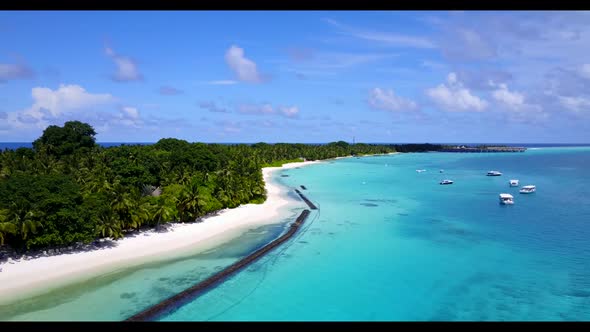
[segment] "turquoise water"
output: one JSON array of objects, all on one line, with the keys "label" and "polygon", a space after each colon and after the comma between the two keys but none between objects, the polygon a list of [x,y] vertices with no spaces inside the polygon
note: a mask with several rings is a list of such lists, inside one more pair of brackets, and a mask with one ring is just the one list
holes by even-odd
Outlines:
[{"label": "turquoise water", "polygon": [[[236,320],[336,320],[340,321],[389,320],[590,320],[590,314],[590,156],[590,148],[548,148],[528,150],[524,153],[470,154],[435,153],[397,155],[346,159],[284,171],[290,177],[280,178],[289,186],[306,185],[306,195],[320,206],[320,211],[313,214],[306,229],[283,250],[265,258],[216,288],[160,319],[165,321]],[[517,188],[509,188],[508,180],[512,178],[520,179],[521,185],[536,184],[537,192],[530,195],[519,194]],[[501,191],[515,195],[515,206],[498,205],[498,195]],[[485,177],[487,170],[500,170],[504,175],[500,177]],[[454,185],[442,186],[437,183],[445,177],[455,181]],[[415,169],[428,169],[418,174]]]},{"label": "turquoise water", "polygon": [[[158,320],[167,321],[281,321],[308,320],[312,321],[471,320],[590,320],[590,158],[590,147],[529,149],[526,153],[466,154],[443,153],[404,154],[342,159],[276,173],[276,180],[292,187],[307,186],[302,192],[321,209],[312,213],[296,237],[217,287]],[[0,320],[122,320],[194,284],[279,236],[305,206],[299,200],[287,213],[283,223],[255,229],[209,252],[114,272],[14,304],[0,307]],[[535,184],[538,192],[523,196],[507,185],[510,178],[520,179],[520,185]],[[515,195],[515,206],[502,206],[497,203],[501,191]],[[504,175],[500,177],[485,177],[487,170],[500,170]],[[455,180],[454,185],[442,186],[437,183],[444,178]],[[428,169],[421,174],[415,169]]]},{"label": "turquoise water", "polygon": [[303,203],[296,203],[284,213],[288,216],[279,223],[251,229],[237,238],[205,252],[186,253],[184,256],[143,265],[121,269],[104,274],[21,301],[0,306],[0,321],[118,321],[123,320],[184,290],[231,264],[279,236],[286,230],[285,226],[299,214],[303,207]]}]

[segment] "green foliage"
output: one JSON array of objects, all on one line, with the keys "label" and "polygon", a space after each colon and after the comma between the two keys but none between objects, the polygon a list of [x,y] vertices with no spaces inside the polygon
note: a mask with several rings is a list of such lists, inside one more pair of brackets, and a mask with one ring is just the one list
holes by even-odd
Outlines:
[{"label": "green foliage", "polygon": [[61,127],[54,125],[47,127],[40,138],[33,142],[33,147],[37,152],[44,151],[49,154],[57,156],[69,155],[82,148],[89,149],[95,146],[95,137],[96,133],[90,125],[77,121],[68,121]]},{"label": "green foliage", "polygon": [[273,144],[262,143],[229,145],[194,143],[172,138],[161,139],[155,145],[125,145],[107,148],[96,146],[94,137],[96,133],[90,125],[76,121],[65,122],[63,127],[49,126],[33,144],[35,148],[0,151],[0,245],[8,245],[18,250],[37,249],[66,246],[81,242],[88,243],[102,237],[117,239],[130,232],[146,227],[157,227],[168,222],[193,222],[210,213],[226,208],[233,208],[246,203],[262,203],[267,198],[261,168],[305,160],[319,160],[344,156],[389,153],[397,150],[408,152],[434,150],[440,147],[432,145],[391,145],[349,144],[343,141],[320,145],[292,144],[281,143]]},{"label": "green foliage", "polygon": [[304,160],[300,158],[295,158],[297,159],[285,160],[281,160],[263,164],[263,165],[260,166],[264,168],[267,167],[280,167],[284,164],[297,162],[301,162]]},{"label": "green foliage", "polygon": [[92,217],[91,210],[84,209],[82,197],[79,186],[71,177],[64,175],[30,175],[18,174],[0,182],[0,207],[3,211],[5,221],[14,224],[17,230],[9,240],[16,246],[30,248],[65,245],[78,241],[87,241],[93,238],[94,226],[89,222]]}]

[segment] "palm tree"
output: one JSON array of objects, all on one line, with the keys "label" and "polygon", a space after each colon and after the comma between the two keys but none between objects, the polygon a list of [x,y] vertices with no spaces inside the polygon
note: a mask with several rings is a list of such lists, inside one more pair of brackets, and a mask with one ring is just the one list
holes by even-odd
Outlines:
[{"label": "palm tree", "polygon": [[184,187],[179,200],[179,211],[182,211],[181,221],[187,221],[187,218],[194,220],[201,214],[203,205],[203,197],[200,192],[199,186],[199,182],[195,176],[189,184]]},{"label": "palm tree", "polygon": [[[108,193],[106,194],[112,193],[113,189],[113,185],[108,181],[104,173],[100,172],[99,174],[90,174],[89,179],[82,185],[83,189],[83,193],[86,195],[93,193]],[[81,180],[80,178],[76,180]]]},{"label": "palm tree", "polygon": [[149,220],[150,215],[150,211],[152,207],[150,203],[146,201],[136,200],[133,203],[131,211],[131,220],[129,226],[138,230],[145,223]]},{"label": "palm tree", "polygon": [[169,222],[173,215],[173,213],[172,209],[168,206],[167,206],[164,198],[160,197],[157,204],[153,209],[152,216],[152,220],[156,221],[158,223],[157,224],[156,228],[159,229],[160,223],[163,221],[167,222],[168,220]]},{"label": "palm tree", "polygon": [[223,206],[226,207],[229,205],[230,198],[227,193],[222,187],[218,186],[215,189],[214,195],[217,200],[222,203]]},{"label": "palm tree", "polygon": [[29,233],[36,233],[38,227],[42,227],[42,223],[34,218],[39,217],[43,214],[40,212],[33,212],[23,205],[12,201],[11,207],[9,210],[8,221],[16,225],[18,231],[20,231],[22,239],[25,240],[27,239]]},{"label": "palm tree", "polygon": [[11,169],[9,165],[5,164],[5,165],[0,166],[0,179],[5,179],[9,178],[12,173]]},{"label": "palm tree", "polygon": [[181,174],[179,176],[178,183],[183,184],[181,185],[186,185],[190,183],[191,179],[189,172],[185,169],[186,170],[182,170]]},{"label": "palm tree", "polygon": [[228,193],[230,186],[231,182],[233,182],[234,172],[229,168],[224,168],[224,169],[217,171],[216,176],[217,174],[217,178],[219,181],[219,186],[224,192]]},{"label": "palm tree", "polygon": [[121,229],[121,225],[115,214],[111,210],[107,210],[99,216],[96,232],[104,237],[110,237],[116,240],[123,237]]},{"label": "palm tree", "polygon": [[6,209],[2,209],[4,210],[0,210],[0,246],[4,245],[5,237],[8,234],[15,234],[17,233],[17,229],[16,225],[12,223],[7,221],[9,218],[10,211]]},{"label": "palm tree", "polygon": [[113,211],[118,214],[120,220],[124,222],[122,226],[129,226],[124,223],[131,223],[130,212],[133,207],[133,201],[131,198],[131,194],[127,191],[125,187],[118,182],[116,182],[112,188],[111,195],[112,199],[110,205]]}]

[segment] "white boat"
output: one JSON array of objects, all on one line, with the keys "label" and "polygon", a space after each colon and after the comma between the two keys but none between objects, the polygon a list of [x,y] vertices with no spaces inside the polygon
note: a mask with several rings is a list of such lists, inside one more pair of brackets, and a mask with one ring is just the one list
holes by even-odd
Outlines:
[{"label": "white boat", "polygon": [[427,170],[423,169],[418,169],[420,170],[416,170],[416,172],[421,173],[421,172],[425,172]]},{"label": "white boat", "polygon": [[519,180],[517,179],[512,179],[509,181],[510,187],[518,187],[519,185]]},{"label": "white boat", "polygon": [[438,171],[441,173],[443,173],[445,171],[441,169],[441,170]]},{"label": "white boat", "polygon": [[452,180],[444,179],[446,180],[443,180],[439,183],[442,185],[454,184],[453,183],[453,181]]},{"label": "white boat", "polygon": [[514,204],[513,196],[510,194],[505,193],[501,193],[499,196],[500,204],[506,205],[510,205]]},{"label": "white boat", "polygon": [[487,174],[487,176],[501,176],[502,174],[501,172],[497,171],[489,171]]},{"label": "white boat", "polygon": [[536,186],[534,185],[526,185],[521,188],[519,192],[522,194],[526,194],[533,193],[536,191]]}]

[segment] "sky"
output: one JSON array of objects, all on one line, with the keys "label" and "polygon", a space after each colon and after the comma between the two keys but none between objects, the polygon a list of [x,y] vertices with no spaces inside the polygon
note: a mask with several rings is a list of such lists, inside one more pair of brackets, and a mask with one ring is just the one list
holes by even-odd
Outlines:
[{"label": "sky", "polygon": [[148,11],[1,11],[0,22],[0,142],[29,142],[39,137],[47,126],[78,119],[95,127],[97,142],[153,142],[170,136],[192,142],[287,142],[316,143],[336,141],[415,143],[467,142],[522,143],[590,143],[590,12],[575,11]]}]

